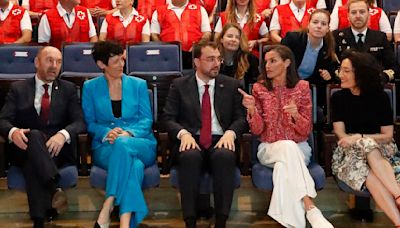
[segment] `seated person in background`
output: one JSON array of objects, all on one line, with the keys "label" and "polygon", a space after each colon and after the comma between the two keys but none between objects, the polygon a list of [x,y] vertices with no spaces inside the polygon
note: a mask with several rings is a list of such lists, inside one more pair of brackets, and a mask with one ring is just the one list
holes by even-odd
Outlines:
[{"label": "seated person in background", "polygon": [[206,11],[208,15],[210,23],[212,23],[214,18],[213,18],[218,2],[217,0],[189,0],[190,3],[195,4],[201,5]]},{"label": "seated person in background", "polygon": [[315,8],[306,4],[306,0],[291,0],[291,2],[287,4],[277,6],[274,11],[271,21],[270,26],[270,33],[271,39],[273,43],[281,43],[281,39],[285,37],[287,32],[301,29],[302,28],[307,28],[307,27],[311,13],[315,10]]},{"label": "seated person in background", "polygon": [[47,10],[41,18],[38,30],[38,43],[48,43],[52,46],[56,47],[60,50],[63,42],[97,42],[97,36],[95,27],[93,23],[91,15],[87,8],[78,5],[79,1],[73,0],[60,0],[55,9]]},{"label": "seated person in background", "polygon": [[[327,8],[325,0],[306,0],[306,4],[310,7],[316,8],[317,9],[325,9]],[[289,0],[280,0],[280,5],[288,4],[291,1]]]},{"label": "seated person in background", "polygon": [[13,3],[8,0],[2,0],[0,3],[0,44],[19,43],[30,43],[32,36],[32,27],[28,12],[23,8]]},{"label": "seated person in background", "polygon": [[[347,3],[349,4],[353,3],[351,2],[365,1],[369,4],[369,10],[370,18],[368,22],[368,26],[370,29],[382,31],[386,34],[388,41],[392,41],[392,30],[390,22],[386,14],[383,9],[375,6],[373,6],[373,0],[361,0],[351,1],[351,0]],[[338,29],[342,29],[350,27],[349,14],[355,11],[350,12],[348,8],[348,4],[340,7],[336,10],[332,11],[331,18],[330,27],[331,31]]]},{"label": "seated person in background", "polygon": [[247,39],[241,28],[236,24],[229,23],[224,26],[221,33],[216,42],[217,42],[223,61],[220,68],[220,73],[234,78],[240,81],[242,87],[245,91],[249,91],[249,85],[255,83],[259,75],[259,71],[258,67],[259,63],[258,58],[248,52]]},{"label": "seated person in background", "polygon": [[44,228],[45,218],[49,221],[59,214],[65,212],[68,208],[66,194],[58,186],[60,178],[58,169],[67,166],[76,165],[76,139],[78,134],[86,130],[75,84],[57,78],[61,68],[62,56],[60,51],[56,48],[47,46],[40,49],[35,60],[36,76],[31,78],[17,82],[12,84],[3,107],[0,113],[0,135],[12,142],[9,155],[11,164],[21,167],[25,182],[29,206],[30,217],[34,222],[34,228]]},{"label": "seated person in background", "polygon": [[171,2],[166,5],[161,6],[153,13],[151,21],[151,37],[153,41],[177,41],[181,42],[183,66],[184,69],[192,69],[192,48],[193,44],[198,42],[202,39],[209,39],[211,35],[211,30],[207,12],[202,6],[189,3],[188,0],[171,0]]},{"label": "seated person in background", "polygon": [[308,81],[300,80],[296,70],[293,54],[288,47],[281,45],[274,45],[266,52],[262,75],[259,81],[253,85],[252,96],[242,91],[243,99],[243,105],[247,110],[247,119],[252,133],[259,136],[260,143],[257,156],[261,164],[273,169],[274,188],[271,197],[268,215],[286,227],[306,227],[304,213],[313,228],[334,228],[325,218],[312,200],[317,195],[313,180],[307,168],[312,156],[312,150],[307,141],[312,129],[312,104],[309,85]]},{"label": "seated person in background", "polygon": [[197,199],[199,195],[199,181],[203,172],[210,172],[213,180],[213,189],[216,221],[215,228],[225,228],[230,211],[234,191],[235,169],[239,153],[235,144],[242,134],[248,130],[244,110],[241,104],[241,97],[237,90],[240,86],[238,80],[219,74],[221,58],[217,43],[203,40],[194,46],[194,60],[196,72],[190,75],[176,79],[172,83],[164,109],[163,118],[164,129],[168,130],[169,136],[173,143],[171,151],[171,157],[179,172],[178,179],[181,196],[181,204],[183,215],[187,228],[196,228],[196,215]]},{"label": "seated person in background", "polygon": [[114,12],[115,11],[114,9],[116,6],[116,0],[81,0],[81,1],[80,5],[87,8],[90,12],[91,16],[94,17],[105,16]]},{"label": "seated person in background", "polygon": [[119,0],[117,3],[117,11],[111,14],[107,15],[105,19],[102,24],[99,37],[100,41],[108,40],[112,40],[118,42],[125,48],[125,45],[129,42],[146,42],[150,41],[150,25],[148,19],[144,16],[140,15],[133,6],[133,0]]},{"label": "seated person in background", "polygon": [[394,41],[396,42],[400,42],[400,9],[395,19],[394,27],[393,29],[394,37]]},{"label": "seated person in background", "polygon": [[393,116],[389,99],[382,86],[379,75],[382,73],[379,66],[374,58],[368,54],[348,51],[344,56],[340,69],[339,75],[342,89],[332,95],[332,115],[334,132],[338,139],[338,147],[333,151],[332,166],[332,171],[335,176],[357,192],[368,189],[377,204],[389,218],[396,227],[400,227],[400,214],[399,210],[400,202],[399,172],[400,162],[400,157],[398,149],[393,140]]},{"label": "seated person in background", "polygon": [[27,10],[28,10],[32,21],[32,24],[37,25],[42,15],[46,10],[56,8],[56,6],[58,2],[58,0],[22,0],[22,2],[21,6]]},{"label": "seated person in background", "polygon": [[104,74],[84,83],[82,98],[82,106],[89,133],[92,138],[93,161],[95,165],[107,171],[106,198],[94,227],[108,227],[110,220],[110,215],[115,204],[120,206],[120,227],[136,227],[148,213],[147,207],[141,187],[144,175],[144,168],[155,163],[156,151],[156,141],[152,132],[152,126],[153,120],[146,82],[139,78],[128,76],[123,73],[124,60],[123,55],[123,48],[118,44],[107,41],[94,44],[92,55],[98,66],[103,70]]},{"label": "seated person in background", "polygon": [[[349,0],[335,0],[335,2],[332,12],[341,6],[346,5],[348,1]],[[371,1],[373,2],[372,6],[376,7],[377,5],[377,1],[375,0]]]},{"label": "seated person in background", "polygon": [[158,7],[167,3],[165,2],[170,2],[170,0],[137,0],[138,4],[137,5],[137,10],[139,13],[140,14],[145,16],[150,19],[151,19],[153,14],[156,9],[156,7]]},{"label": "seated person in background", "polygon": [[256,12],[262,16],[262,18],[270,18],[272,14],[274,8],[278,5],[277,0],[254,0],[254,3],[256,8]]},{"label": "seated person in background", "polygon": [[249,51],[251,51],[257,58],[259,57],[258,46],[268,41],[268,29],[264,20],[260,15],[256,13],[256,9],[253,0],[229,0],[227,6],[226,11],[220,13],[220,17],[214,29],[215,33],[215,39],[218,39],[222,30],[223,26],[228,23],[235,23],[239,25],[242,29],[247,38]]},{"label": "seated person in background", "polygon": [[326,85],[334,81],[335,75],[335,63],[337,58],[335,52],[335,45],[333,37],[329,29],[329,24],[330,16],[328,11],[320,9],[317,9],[311,14],[307,29],[299,32],[288,32],[285,38],[282,39],[282,44],[288,46],[294,54],[297,70],[298,68],[298,73],[301,79],[309,81],[310,84],[315,84],[317,87],[317,105],[323,108],[326,104]]}]

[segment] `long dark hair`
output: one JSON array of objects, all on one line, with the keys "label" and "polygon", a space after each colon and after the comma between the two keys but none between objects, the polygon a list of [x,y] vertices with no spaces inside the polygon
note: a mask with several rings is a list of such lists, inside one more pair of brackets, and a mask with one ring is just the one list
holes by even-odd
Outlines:
[{"label": "long dark hair", "polygon": [[[295,60],[293,52],[287,46],[283,45],[270,45],[272,46],[267,46],[267,51],[266,49],[265,54],[271,51],[274,51],[279,54],[283,61],[284,60],[290,59],[290,63],[287,68],[286,83],[286,87],[289,88],[294,88],[300,79],[298,74],[297,72]],[[259,80],[269,91],[273,91],[272,79],[268,78],[265,69],[266,63],[265,58],[264,58],[259,79]]]},{"label": "long dark hair", "polygon": [[355,77],[356,86],[360,89],[360,94],[372,94],[379,93],[383,91],[382,78],[383,77],[382,73],[382,69],[375,58],[371,55],[367,53],[359,52],[350,49],[345,51],[342,55],[342,59],[349,59],[352,65],[353,70]]}]

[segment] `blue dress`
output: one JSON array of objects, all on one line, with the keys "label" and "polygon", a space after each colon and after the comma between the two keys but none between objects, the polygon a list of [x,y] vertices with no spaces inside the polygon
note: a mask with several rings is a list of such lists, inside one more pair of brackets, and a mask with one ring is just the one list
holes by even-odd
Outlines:
[{"label": "blue dress", "polygon": [[[156,156],[156,141],[152,132],[152,125],[153,121],[146,81],[130,76],[122,75],[122,95],[121,108],[122,113],[121,118],[115,118],[113,114],[110,95],[107,81],[104,75],[90,80],[84,83],[82,98],[82,106],[87,127],[89,133],[92,138],[93,159],[95,165],[107,170],[106,197],[114,196],[115,200],[114,204],[120,206],[120,215],[128,212],[132,213],[131,225],[134,226],[142,221],[148,212],[147,207],[141,187],[144,175],[144,168],[154,164]],[[111,145],[105,138],[109,131],[115,127],[119,127],[131,133],[134,137],[118,137]]]}]

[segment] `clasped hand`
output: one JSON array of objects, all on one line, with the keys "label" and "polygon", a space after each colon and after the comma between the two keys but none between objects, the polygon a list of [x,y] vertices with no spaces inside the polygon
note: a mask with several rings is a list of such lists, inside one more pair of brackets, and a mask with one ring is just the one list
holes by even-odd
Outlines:
[{"label": "clasped hand", "polygon": [[114,128],[110,131],[108,133],[106,137],[106,140],[111,144],[113,144],[116,139],[121,136],[131,136],[131,134],[119,127],[115,127],[117,128]]},{"label": "clasped hand", "polygon": [[357,140],[361,138],[361,135],[359,134],[352,134],[354,135],[350,135],[342,138],[338,141],[338,145],[345,148],[350,146],[356,142]]}]

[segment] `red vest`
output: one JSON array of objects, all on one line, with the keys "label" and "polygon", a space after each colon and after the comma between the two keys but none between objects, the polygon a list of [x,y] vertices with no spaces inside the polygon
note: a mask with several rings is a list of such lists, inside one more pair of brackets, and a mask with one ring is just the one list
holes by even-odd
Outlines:
[{"label": "red vest", "polygon": [[108,10],[109,10],[113,9],[112,2],[111,0],[81,0],[81,4],[80,5],[85,7],[88,8],[95,8],[96,6],[103,9]]},{"label": "red vest", "polygon": [[77,6],[73,9],[75,9],[75,20],[73,25],[71,29],[67,27],[66,23],[65,23],[63,18],[58,13],[57,9],[52,9],[45,12],[50,26],[51,32],[50,45],[58,48],[62,48],[61,47],[62,42],[89,42],[89,22],[88,17],[87,8],[81,6]]},{"label": "red vest", "polygon": [[342,4],[343,6],[347,4],[348,0],[342,0]]},{"label": "red vest", "polygon": [[316,8],[318,1],[319,0],[307,0],[306,3],[306,8]]},{"label": "red vest", "polygon": [[0,44],[7,43],[12,43],[19,39],[22,35],[20,24],[20,22],[22,19],[25,12],[25,9],[21,7],[14,4],[5,20],[3,21],[0,20]]},{"label": "red vest", "polygon": [[41,13],[46,10],[51,9],[52,9],[56,8],[58,1],[59,0],[29,0],[29,5],[30,11],[36,12],[40,12]]},{"label": "red vest", "polygon": [[309,22],[310,16],[310,14],[316,9],[312,7],[308,8],[306,5],[306,9],[303,17],[301,22],[298,21],[289,6],[289,4],[284,4],[286,5],[280,5],[276,7],[276,10],[278,10],[279,18],[279,23],[281,28],[280,33],[280,37],[284,38],[287,32],[297,30],[302,28],[306,28]]},{"label": "red vest", "polygon": [[189,0],[190,3],[200,5],[204,7],[208,14],[209,16],[211,12],[212,13],[213,10],[216,3],[216,0]]},{"label": "red vest", "polygon": [[137,10],[141,16],[142,14],[148,18],[152,18],[152,15],[153,13],[156,9],[158,7],[166,4],[165,1],[166,0],[138,0],[138,3]]},{"label": "red vest", "polygon": [[259,13],[260,13],[266,9],[268,9],[270,5],[271,1],[272,0],[256,0],[254,1],[256,8],[256,12]]},{"label": "red vest", "polygon": [[188,4],[184,10],[181,16],[181,20],[179,20],[173,10],[168,9],[166,5],[157,8],[158,18],[161,30],[160,37],[162,41],[180,41],[182,46],[182,51],[189,51],[194,43],[198,42],[202,38],[201,25],[201,9],[199,5],[192,4]]},{"label": "red vest", "polygon": [[[370,19],[368,23],[368,28],[375,30],[380,30],[379,22],[381,17],[382,11],[382,9],[378,7],[370,7],[369,9]],[[338,29],[343,29],[349,27],[350,27],[350,23],[348,19],[348,10],[346,6],[342,6],[338,8],[338,18],[339,20],[338,25]]]},{"label": "red vest", "polygon": [[107,31],[107,35],[106,39],[109,40],[113,40],[120,43],[121,45],[125,46],[127,42],[141,42],[142,34],[142,29],[146,22],[147,18],[141,15],[138,15],[134,16],[130,24],[125,28],[120,20],[121,19],[117,16],[112,16],[112,14],[108,14],[105,19],[106,20],[108,24]]}]

